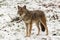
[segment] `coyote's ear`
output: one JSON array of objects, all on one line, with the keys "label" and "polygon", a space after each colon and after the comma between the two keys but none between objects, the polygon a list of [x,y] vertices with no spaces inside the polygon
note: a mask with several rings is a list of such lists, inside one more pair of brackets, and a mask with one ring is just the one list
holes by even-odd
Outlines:
[{"label": "coyote's ear", "polygon": [[18,4],[18,9],[21,8]]},{"label": "coyote's ear", "polygon": [[26,5],[25,5],[22,7],[26,9]]}]

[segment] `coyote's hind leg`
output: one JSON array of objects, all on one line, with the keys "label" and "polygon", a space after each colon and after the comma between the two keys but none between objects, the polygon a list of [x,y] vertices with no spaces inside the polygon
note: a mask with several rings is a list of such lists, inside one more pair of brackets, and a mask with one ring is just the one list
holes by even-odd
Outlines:
[{"label": "coyote's hind leg", "polygon": [[39,22],[36,22],[36,25],[38,29],[38,31],[37,35],[41,34],[40,33],[40,31]]}]

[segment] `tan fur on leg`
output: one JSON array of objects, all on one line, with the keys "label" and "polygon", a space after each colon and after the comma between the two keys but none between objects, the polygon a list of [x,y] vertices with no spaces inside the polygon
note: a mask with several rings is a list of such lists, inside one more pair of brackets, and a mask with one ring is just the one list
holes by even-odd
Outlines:
[{"label": "tan fur on leg", "polygon": [[40,31],[39,22],[37,22],[36,25],[38,29],[38,34],[37,35],[41,34],[40,33]]}]

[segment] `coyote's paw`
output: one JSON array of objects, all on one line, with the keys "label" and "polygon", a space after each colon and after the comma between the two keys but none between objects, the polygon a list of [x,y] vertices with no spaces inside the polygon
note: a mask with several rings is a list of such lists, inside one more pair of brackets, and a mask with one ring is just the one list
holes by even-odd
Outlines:
[{"label": "coyote's paw", "polygon": [[26,35],[25,37],[30,37],[30,35]]},{"label": "coyote's paw", "polygon": [[35,34],[38,36],[40,34]]},{"label": "coyote's paw", "polygon": [[48,35],[48,33],[45,34]]}]

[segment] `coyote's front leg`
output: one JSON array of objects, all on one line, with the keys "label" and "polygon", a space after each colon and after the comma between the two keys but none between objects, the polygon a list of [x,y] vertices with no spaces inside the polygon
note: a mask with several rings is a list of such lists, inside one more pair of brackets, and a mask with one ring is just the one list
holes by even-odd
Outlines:
[{"label": "coyote's front leg", "polygon": [[24,23],[26,24],[26,38],[28,35],[28,23]]},{"label": "coyote's front leg", "polygon": [[32,22],[30,22],[29,27],[30,27],[28,33],[29,31],[29,37],[31,35],[32,27]]},{"label": "coyote's front leg", "polygon": [[32,27],[32,23],[26,23],[26,37],[29,37],[31,34]]}]

